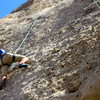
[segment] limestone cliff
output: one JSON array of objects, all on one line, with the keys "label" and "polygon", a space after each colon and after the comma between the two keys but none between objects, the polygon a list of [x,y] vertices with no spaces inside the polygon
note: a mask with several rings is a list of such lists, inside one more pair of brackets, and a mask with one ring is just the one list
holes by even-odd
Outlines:
[{"label": "limestone cliff", "polygon": [[89,0],[30,0],[15,10],[9,15],[1,19],[0,20],[0,48],[4,48],[6,50],[10,52],[14,52],[18,47],[25,35],[33,19],[37,18],[39,16],[32,28],[30,34],[24,44],[18,52],[18,53],[29,56],[33,61],[31,65],[31,69],[14,70],[15,74],[11,77],[7,83],[6,89],[0,92],[0,100],[100,100],[100,43],[100,11],[95,4],[88,8],[86,7],[93,1]]}]

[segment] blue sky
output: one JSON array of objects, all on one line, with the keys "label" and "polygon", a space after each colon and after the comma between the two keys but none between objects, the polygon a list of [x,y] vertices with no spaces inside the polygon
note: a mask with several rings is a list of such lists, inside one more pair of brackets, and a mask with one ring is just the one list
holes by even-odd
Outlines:
[{"label": "blue sky", "polygon": [[15,9],[17,8],[25,2],[29,0],[0,0],[0,18],[4,18],[3,17],[8,15],[10,13]]}]

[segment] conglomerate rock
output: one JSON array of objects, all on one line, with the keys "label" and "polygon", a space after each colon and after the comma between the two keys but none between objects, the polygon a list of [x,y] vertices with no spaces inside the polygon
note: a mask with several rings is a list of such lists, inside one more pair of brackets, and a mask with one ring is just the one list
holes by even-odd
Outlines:
[{"label": "conglomerate rock", "polygon": [[12,72],[13,76],[8,80],[6,88],[2,91],[0,91],[0,100],[100,100],[100,76],[99,78],[100,72],[100,12],[94,4],[92,9],[86,7],[93,1],[89,0],[47,0],[49,1],[43,0],[30,0],[24,4],[20,7],[15,10],[9,15],[1,19],[0,20],[0,48],[4,48],[6,50],[10,52],[14,52],[18,47],[27,33],[26,34],[27,30],[31,24],[33,19],[37,19],[34,24],[27,39],[23,45],[18,52],[18,53],[29,56],[33,61],[31,65],[32,69],[24,69],[20,70],[18,69]]}]

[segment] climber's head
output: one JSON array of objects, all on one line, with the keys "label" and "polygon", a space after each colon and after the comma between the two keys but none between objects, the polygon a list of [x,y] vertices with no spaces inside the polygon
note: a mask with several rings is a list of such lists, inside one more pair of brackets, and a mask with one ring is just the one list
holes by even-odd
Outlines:
[{"label": "climber's head", "polygon": [[0,49],[0,55],[5,54],[7,53],[2,49]]}]

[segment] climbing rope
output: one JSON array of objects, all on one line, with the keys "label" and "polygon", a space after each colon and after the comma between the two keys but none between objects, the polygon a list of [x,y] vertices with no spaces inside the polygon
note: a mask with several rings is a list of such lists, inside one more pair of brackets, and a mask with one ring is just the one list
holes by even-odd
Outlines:
[{"label": "climbing rope", "polygon": [[94,1],[84,8],[84,10],[88,9],[89,7],[95,4],[100,10],[100,7],[98,3],[99,2],[100,2],[100,1],[99,1],[94,0]]},{"label": "climbing rope", "polygon": [[[40,16],[39,12],[38,10],[38,14],[36,18],[32,20],[32,22],[26,33],[27,33],[25,37],[22,41],[18,47],[15,51],[14,54],[16,54],[24,43],[27,38],[31,32],[31,30],[33,26],[36,22],[37,20]],[[43,5],[42,3],[41,5],[41,1],[40,3],[41,7],[40,5],[40,11]],[[45,2],[45,0],[42,1],[44,1],[43,4]]]},{"label": "climbing rope", "polygon": [[31,24],[27,31],[27,33],[25,37],[19,46],[15,51],[14,54],[16,54],[24,43],[27,38],[28,37],[33,26],[36,22],[39,17],[38,15],[35,19],[33,19]]},{"label": "climbing rope", "polygon": [[100,7],[98,3],[96,2],[100,2],[100,1],[98,1],[94,0],[95,5],[96,4],[99,9],[100,9]]}]

